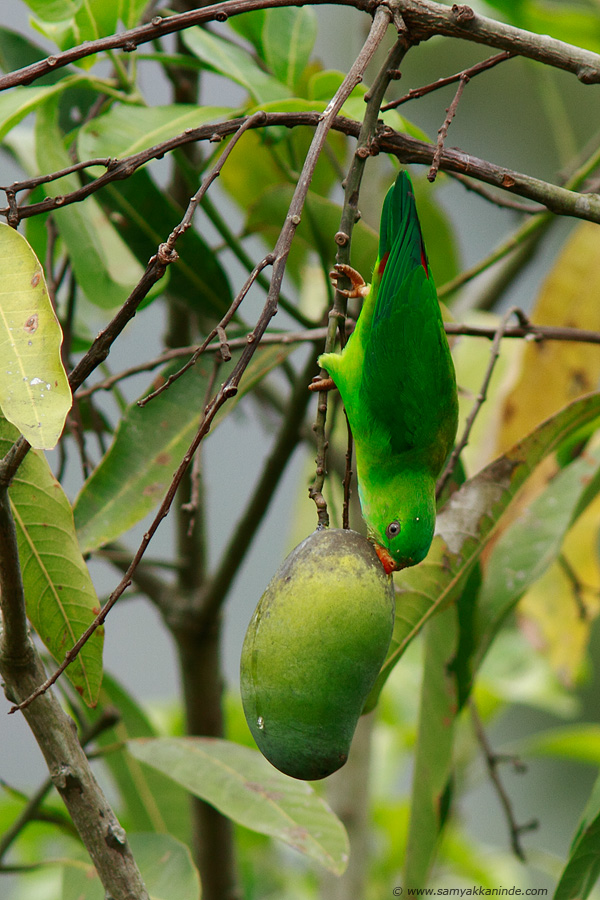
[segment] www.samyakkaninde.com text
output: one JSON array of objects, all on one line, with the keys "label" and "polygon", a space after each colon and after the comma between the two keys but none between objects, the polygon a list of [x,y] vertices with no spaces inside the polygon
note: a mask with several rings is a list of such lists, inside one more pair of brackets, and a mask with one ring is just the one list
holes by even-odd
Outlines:
[{"label": "www.samyakkaninde.com text", "polygon": [[393,896],[417,897],[422,896],[448,896],[461,898],[475,896],[544,896],[548,894],[548,889],[542,888],[520,888],[515,886],[509,887],[488,888],[481,886],[471,886],[473,887],[459,888],[410,888],[394,887]]}]

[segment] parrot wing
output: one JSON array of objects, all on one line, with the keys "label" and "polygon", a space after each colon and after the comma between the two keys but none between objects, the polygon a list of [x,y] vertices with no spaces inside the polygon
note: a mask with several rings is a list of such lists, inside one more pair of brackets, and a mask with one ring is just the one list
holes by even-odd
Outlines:
[{"label": "parrot wing", "polygon": [[[433,470],[442,464],[453,440],[456,428],[456,392],[454,371],[418,219],[411,181],[407,173],[401,172],[386,198],[382,213],[378,272],[380,279],[374,302],[370,327],[365,337],[359,405],[376,422],[385,424],[390,436],[390,450],[395,454],[413,450],[426,452],[435,444],[435,460],[431,461]],[[439,464],[437,457],[444,455]]]}]

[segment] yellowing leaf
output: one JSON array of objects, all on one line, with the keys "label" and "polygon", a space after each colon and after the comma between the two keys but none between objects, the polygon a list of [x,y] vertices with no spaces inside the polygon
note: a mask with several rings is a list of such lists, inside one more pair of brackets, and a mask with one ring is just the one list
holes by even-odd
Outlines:
[{"label": "yellowing leaf", "polygon": [[[502,453],[542,421],[576,398],[595,389],[600,377],[600,354],[597,346],[573,342],[541,341],[526,344],[518,377],[503,406],[501,427],[495,452]],[[542,288],[531,316],[533,321],[545,324],[600,330],[600,306],[596,300],[600,291],[600,232],[595,224],[584,222],[574,230]]]},{"label": "yellowing leaf", "polygon": [[597,497],[580,517],[565,539],[562,550],[563,561],[554,563],[541,579],[526,593],[519,606],[520,623],[526,635],[545,655],[561,680],[569,686],[576,682],[582,668],[593,622],[600,611],[600,568],[596,546],[600,521],[600,497]]},{"label": "yellowing leaf", "polygon": [[19,429],[34,448],[49,449],[55,446],[62,432],[65,420],[72,403],[71,392],[61,358],[62,333],[49,298],[41,265],[26,239],[8,225],[0,224],[0,406],[6,418]]},{"label": "yellowing leaf", "polygon": [[[600,504],[595,500],[567,535],[563,550],[568,567],[555,563],[526,594],[518,607],[523,630],[535,646],[542,650],[563,682],[571,685],[580,671],[589,638],[590,626],[599,609],[597,593],[600,580],[595,542],[600,522]],[[600,354],[597,346],[573,342],[544,341],[528,343],[522,348],[521,365],[516,379],[503,404],[496,451],[501,452],[536,424],[576,398],[596,389],[600,376]],[[538,323],[600,330],[600,308],[595,300],[600,287],[600,232],[590,223],[581,223],[572,233],[542,288],[532,313],[532,320]],[[515,517],[557,472],[556,461],[550,457],[531,480],[511,513]],[[587,617],[582,617],[579,601],[587,610]],[[511,516],[503,523],[508,527]]]}]

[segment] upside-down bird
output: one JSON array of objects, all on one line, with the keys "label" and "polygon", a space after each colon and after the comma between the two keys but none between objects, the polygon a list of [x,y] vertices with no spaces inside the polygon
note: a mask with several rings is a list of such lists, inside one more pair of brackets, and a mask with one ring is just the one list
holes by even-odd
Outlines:
[{"label": "upside-down bird", "polygon": [[[436,482],[456,437],[458,409],[455,373],[417,213],[412,183],[408,174],[402,170],[386,195],[382,212],[378,255],[370,288],[350,266],[340,265],[332,277],[348,276],[354,288],[346,294],[365,297],[355,329],[341,353],[325,353],[318,360],[341,394],[354,439],[360,504],[370,537],[387,573],[417,564],[426,557],[434,535],[436,511]],[[313,390],[333,386],[329,380],[312,383]]]}]

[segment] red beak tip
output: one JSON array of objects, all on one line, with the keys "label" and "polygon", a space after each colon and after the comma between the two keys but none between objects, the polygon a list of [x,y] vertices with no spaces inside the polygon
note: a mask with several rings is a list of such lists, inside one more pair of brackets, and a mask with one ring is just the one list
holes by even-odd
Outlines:
[{"label": "red beak tip", "polygon": [[386,574],[389,575],[398,568],[395,563],[388,550],[375,542],[374,547],[377,554]]}]

